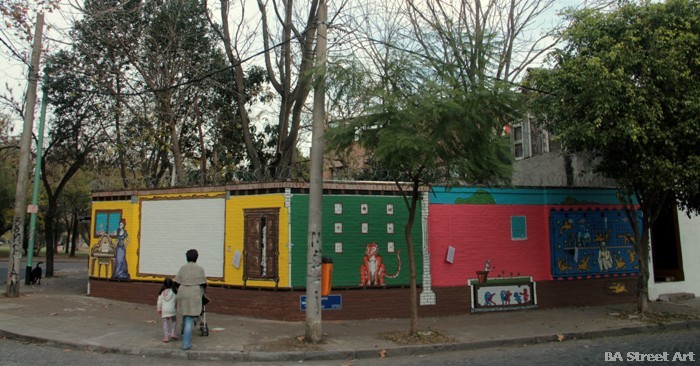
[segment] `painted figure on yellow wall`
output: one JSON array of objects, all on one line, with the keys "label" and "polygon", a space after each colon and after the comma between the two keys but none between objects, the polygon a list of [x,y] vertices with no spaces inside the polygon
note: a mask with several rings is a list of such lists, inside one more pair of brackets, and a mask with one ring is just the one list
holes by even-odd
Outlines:
[{"label": "painted figure on yellow wall", "polygon": [[129,243],[129,238],[125,227],[126,223],[126,219],[121,219],[115,236],[117,240],[114,268],[112,277],[113,279],[130,280],[130,276],[128,272],[128,268],[126,260],[126,248]]}]

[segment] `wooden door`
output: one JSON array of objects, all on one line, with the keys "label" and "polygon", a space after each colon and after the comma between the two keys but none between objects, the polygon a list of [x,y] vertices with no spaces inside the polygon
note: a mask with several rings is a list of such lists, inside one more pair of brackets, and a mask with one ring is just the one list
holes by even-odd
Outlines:
[{"label": "wooden door", "polygon": [[244,210],[245,229],[244,238],[244,286],[246,281],[251,279],[258,280],[272,280],[278,283],[278,271],[279,243],[278,237],[279,213],[279,208],[273,208],[269,209],[250,209]]}]

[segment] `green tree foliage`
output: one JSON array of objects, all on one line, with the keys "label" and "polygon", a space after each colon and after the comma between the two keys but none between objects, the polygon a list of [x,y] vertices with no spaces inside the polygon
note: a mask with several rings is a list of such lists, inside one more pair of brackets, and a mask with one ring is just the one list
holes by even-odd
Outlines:
[{"label": "green tree foliage", "polygon": [[90,218],[90,181],[95,178],[88,172],[80,170],[66,186],[59,200],[58,206],[59,226],[62,232],[67,233],[65,236],[65,241],[58,244],[63,244],[65,252],[74,258],[78,242],[81,238],[85,243],[89,243],[89,232],[84,232],[85,226],[79,223],[81,218]]},{"label": "green tree foliage", "polygon": [[[233,91],[237,105],[238,122],[242,125],[243,137],[252,176],[257,180],[300,179],[301,165],[296,162],[298,145],[304,128],[304,123],[309,121],[307,98],[311,90],[315,64],[316,35],[319,0],[301,1],[257,1],[257,12],[251,2],[220,0],[218,24],[212,23],[222,42],[230,67],[230,72],[235,80]],[[248,103],[244,96],[243,66],[254,56],[261,56],[258,60],[263,62],[271,94],[279,104],[275,110],[266,112],[274,122],[266,123],[265,130],[270,132],[268,144],[265,150],[260,150],[260,146],[254,139],[256,117],[244,106]],[[340,9],[344,10],[347,0],[334,3]],[[258,53],[260,47],[255,45],[262,45],[263,51]]]},{"label": "green tree foliage", "polygon": [[[171,183],[174,174],[178,185],[219,183],[226,178],[231,178],[246,160],[242,139],[244,127],[238,117],[234,78],[230,73],[223,51],[217,48],[207,15],[206,2],[183,0],[171,1],[151,0],[118,1],[108,0],[89,0],[81,7],[82,19],[73,25],[74,51],[84,61],[86,74],[90,75],[95,92],[111,96],[111,115],[104,121],[105,131],[111,140],[111,146],[100,151],[104,162],[100,169],[111,168],[120,175],[122,186],[163,186]],[[267,79],[262,69],[251,68],[242,73],[244,109],[255,103],[266,100],[263,86]],[[255,147],[264,148],[266,136],[263,129],[256,131],[253,127],[251,142]]]},{"label": "green tree foliage", "polygon": [[46,207],[42,207],[46,244],[46,276],[53,276],[53,254],[59,235],[57,224],[60,218],[59,202],[66,187],[73,178],[88,161],[95,151],[106,143],[106,137],[102,123],[108,117],[110,101],[105,95],[91,92],[89,77],[84,74],[82,65],[84,60],[63,50],[49,57],[49,62],[45,72],[48,77],[46,85],[48,103],[54,106],[51,120],[47,122],[47,143],[43,148],[43,158],[41,164],[41,178],[46,198]]},{"label": "green tree foliage", "polygon": [[18,154],[19,150],[16,141],[10,137],[9,133],[10,129],[10,118],[3,114],[0,114],[0,237],[11,229],[11,224],[14,213],[14,199],[16,184],[16,170]]},{"label": "green tree foliage", "polygon": [[[550,130],[558,135],[567,149],[576,152],[591,152],[595,158],[597,172],[616,180],[628,195],[627,203],[635,197],[643,214],[642,228],[634,227],[640,266],[638,310],[647,311],[648,293],[647,289],[649,248],[648,232],[662,209],[669,204],[675,204],[689,212],[700,209],[700,133],[700,3],[695,0],[670,0],[663,3],[626,4],[610,12],[587,10],[569,13],[572,24],[563,34],[566,46],[551,54],[554,68],[534,71],[529,83],[538,91],[531,94],[535,97],[534,108]],[[637,212],[629,205],[629,215]]]},{"label": "green tree foliage", "polygon": [[[194,125],[195,102],[203,89],[192,79],[211,71],[213,57],[205,10],[200,1],[129,1],[87,0],[82,8],[83,18],[73,26],[74,48],[77,55],[82,58],[98,92],[111,95],[114,100],[111,123],[105,124],[111,128],[105,130],[113,139],[119,170],[125,185],[136,176],[146,180],[150,186],[157,186],[168,171],[177,176],[179,184],[183,184],[186,173],[184,158],[188,140],[199,131]],[[130,170],[132,177],[126,176]]]},{"label": "green tree foliage", "polygon": [[[411,321],[410,334],[417,334],[417,303],[416,268],[411,230],[414,224],[421,197],[421,188],[437,184],[468,183],[472,184],[506,182],[510,179],[511,157],[509,141],[502,133],[504,123],[517,118],[518,95],[507,86],[482,76],[473,84],[461,78],[462,71],[441,66],[432,56],[405,52],[390,52],[390,57],[383,60],[380,79],[357,84],[358,76],[347,77],[353,100],[363,100],[363,114],[355,118],[337,122],[328,133],[330,149],[342,152],[360,145],[383,176],[394,181],[402,190],[409,215],[405,228],[405,236],[409,261],[411,296]],[[340,73],[333,80],[338,80]]]}]

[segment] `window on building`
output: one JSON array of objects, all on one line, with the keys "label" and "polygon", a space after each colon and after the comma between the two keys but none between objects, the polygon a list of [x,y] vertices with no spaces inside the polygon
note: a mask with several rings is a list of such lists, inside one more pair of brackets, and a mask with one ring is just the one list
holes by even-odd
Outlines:
[{"label": "window on building", "polygon": [[526,217],[524,216],[511,216],[511,240],[527,240],[527,234]]},{"label": "window on building", "polygon": [[523,127],[520,123],[513,126],[513,135],[514,151],[514,155],[516,159],[520,159],[524,158],[523,137]]},{"label": "window on building", "polygon": [[118,228],[119,222],[121,220],[122,212],[121,210],[110,210],[112,211],[97,210],[95,214],[94,234],[93,237],[99,237],[104,235],[108,235],[112,236],[115,235]]}]

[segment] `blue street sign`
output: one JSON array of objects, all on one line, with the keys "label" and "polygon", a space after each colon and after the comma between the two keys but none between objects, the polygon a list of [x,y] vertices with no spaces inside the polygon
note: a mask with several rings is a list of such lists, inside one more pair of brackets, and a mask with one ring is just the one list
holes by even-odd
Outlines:
[{"label": "blue street sign", "polygon": [[[321,298],[321,310],[338,310],[342,309],[342,295],[328,295],[330,296],[325,296]],[[306,295],[302,295],[300,298],[300,310],[306,310],[307,303],[306,302]]]}]

